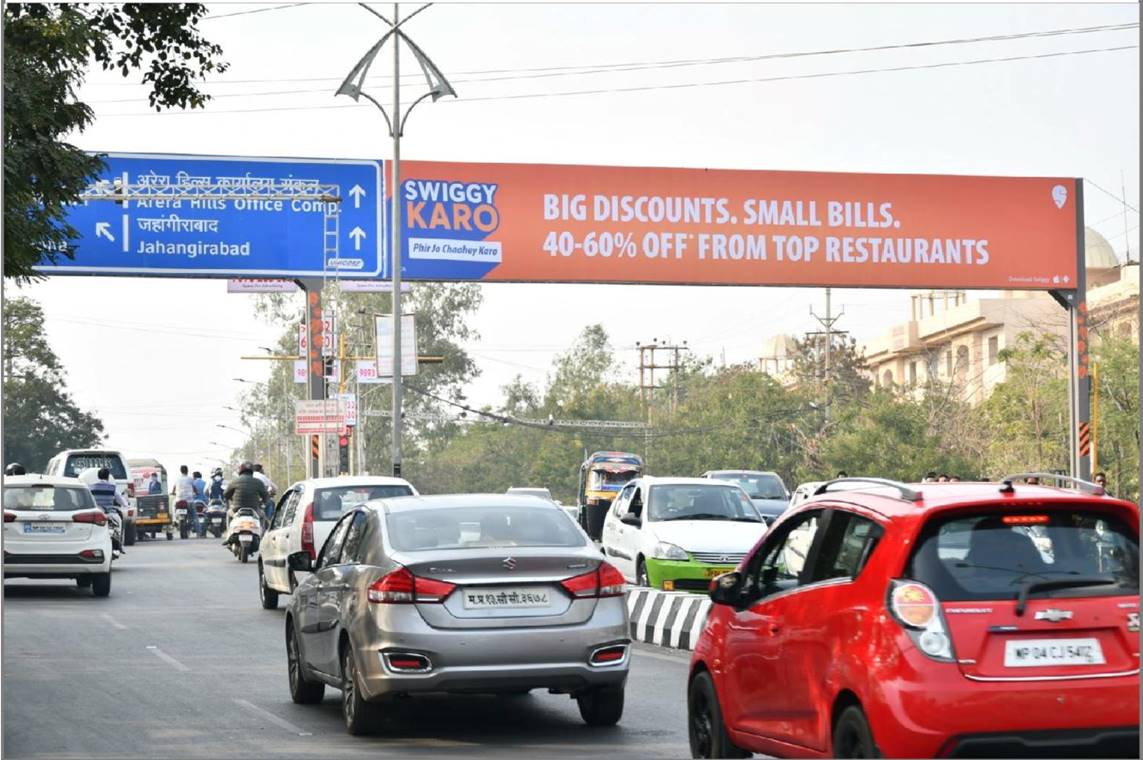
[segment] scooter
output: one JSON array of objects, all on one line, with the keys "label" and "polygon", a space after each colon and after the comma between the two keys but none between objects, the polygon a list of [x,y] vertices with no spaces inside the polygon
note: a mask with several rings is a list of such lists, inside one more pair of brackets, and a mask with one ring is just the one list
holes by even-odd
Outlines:
[{"label": "scooter", "polygon": [[190,522],[188,512],[188,501],[179,499],[175,505],[175,520],[178,526],[180,539],[187,539],[189,535]]},{"label": "scooter", "polygon": [[261,521],[257,513],[252,508],[240,508],[231,520],[224,538],[224,545],[243,563],[248,562],[249,556],[258,551],[262,533]]},{"label": "scooter", "polygon": [[226,518],[226,508],[221,499],[212,499],[206,508],[203,515],[202,529],[202,535],[205,536],[205,532],[209,530],[215,538],[219,538],[223,534]]},{"label": "scooter", "polygon": [[123,550],[123,518],[121,512],[116,508],[110,508],[106,513],[112,544],[112,559],[119,559]]}]

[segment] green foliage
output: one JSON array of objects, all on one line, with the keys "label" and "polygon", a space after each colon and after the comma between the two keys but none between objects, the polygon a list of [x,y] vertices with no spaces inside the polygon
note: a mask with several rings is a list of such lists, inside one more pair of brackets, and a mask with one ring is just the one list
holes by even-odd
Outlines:
[{"label": "green foliage", "polygon": [[63,449],[95,446],[101,442],[103,429],[102,421],[76,407],[66,389],[65,374],[43,331],[44,313],[36,302],[24,297],[7,297],[3,304],[4,362],[3,401],[3,434],[4,458],[6,462],[18,461],[31,472],[41,471],[51,457]]},{"label": "green foliage", "polygon": [[1099,364],[1099,413],[1097,418],[1093,407],[1092,426],[1097,438],[1098,452],[1097,468],[1106,471],[1108,478],[1108,488],[1113,494],[1138,501],[1140,492],[1138,479],[1140,450],[1139,439],[1140,405],[1139,395],[1140,347],[1128,339],[1103,337],[1095,350],[1093,360]]},{"label": "green foliage", "polygon": [[4,6],[4,275],[24,282],[37,277],[33,268],[45,258],[55,263],[60,256],[75,257],[68,244],[77,234],[64,220],[65,209],[102,169],[103,161],[73,146],[65,140],[89,126],[94,116],[91,108],[77,98],[91,61],[125,76],[142,70],[142,82],[150,86],[148,101],[153,108],[201,108],[210,97],[198,89],[198,80],[208,73],[225,71],[220,48],[203,38],[196,27],[207,11],[204,5],[164,3],[102,4],[14,4]]}]

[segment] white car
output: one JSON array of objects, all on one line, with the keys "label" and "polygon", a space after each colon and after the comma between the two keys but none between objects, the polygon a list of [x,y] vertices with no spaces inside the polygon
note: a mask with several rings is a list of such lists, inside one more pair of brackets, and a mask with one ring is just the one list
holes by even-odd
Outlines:
[{"label": "white car", "polygon": [[816,491],[825,481],[809,481],[801,484],[797,486],[792,495],[788,509],[792,509],[813,496]]},{"label": "white car", "polygon": [[707,591],[711,577],[732,571],[767,531],[766,523],[744,490],[733,483],[702,478],[642,477],[626,484],[612,504],[605,518],[602,537],[602,550],[625,577],[637,584],[668,590]]},{"label": "white car", "polygon": [[63,450],[50,460],[44,471],[45,475],[69,478],[78,477],[83,470],[90,468],[109,468],[111,480],[116,484],[118,493],[128,504],[127,512],[124,516],[123,535],[123,542],[127,547],[136,543],[137,531],[136,521],[138,513],[134,481],[130,475],[125,458],[118,451],[105,449]]},{"label": "white car", "polygon": [[298,583],[287,566],[287,558],[293,553],[305,551],[314,559],[341,516],[358,504],[375,499],[419,494],[410,483],[400,478],[376,476],[344,476],[305,480],[295,484],[280,496],[268,529],[259,546],[259,589],[262,606],[266,609],[276,609],[280,594],[292,593]]},{"label": "white car", "polygon": [[95,596],[105,597],[110,593],[111,581],[112,543],[106,515],[97,505],[88,487],[80,479],[35,475],[5,477],[3,481],[4,543],[3,569],[5,578],[75,579],[80,587],[91,587]]}]

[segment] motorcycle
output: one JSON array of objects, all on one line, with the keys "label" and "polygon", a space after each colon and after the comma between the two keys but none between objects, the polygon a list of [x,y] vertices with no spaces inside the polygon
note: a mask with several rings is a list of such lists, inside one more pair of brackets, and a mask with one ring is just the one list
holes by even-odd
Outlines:
[{"label": "motorcycle", "polygon": [[206,504],[204,500],[196,496],[193,503],[198,526],[197,534],[200,538],[205,536],[205,523],[204,519],[205,515]]},{"label": "motorcycle", "polygon": [[180,538],[187,539],[189,535],[190,522],[188,514],[188,501],[180,499],[175,503],[175,520],[178,526]]},{"label": "motorcycle", "polygon": [[215,538],[219,538],[223,534],[226,518],[226,508],[221,499],[212,499],[206,508],[203,514],[203,520],[201,530],[204,537],[208,529]]},{"label": "motorcycle", "polygon": [[112,547],[112,560],[120,558],[123,548],[123,526],[124,522],[120,510],[116,508],[106,510],[109,531],[111,535]]},{"label": "motorcycle", "polygon": [[241,562],[246,563],[250,555],[258,551],[262,533],[262,525],[258,515],[252,508],[244,507],[239,509],[231,520],[224,538],[224,544]]}]

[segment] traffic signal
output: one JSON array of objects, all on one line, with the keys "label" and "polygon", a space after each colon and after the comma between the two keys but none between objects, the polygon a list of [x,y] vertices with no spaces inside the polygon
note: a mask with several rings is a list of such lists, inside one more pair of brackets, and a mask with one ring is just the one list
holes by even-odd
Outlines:
[{"label": "traffic signal", "polygon": [[339,473],[348,473],[350,468],[350,437],[348,433],[339,435],[338,441],[339,447]]}]

